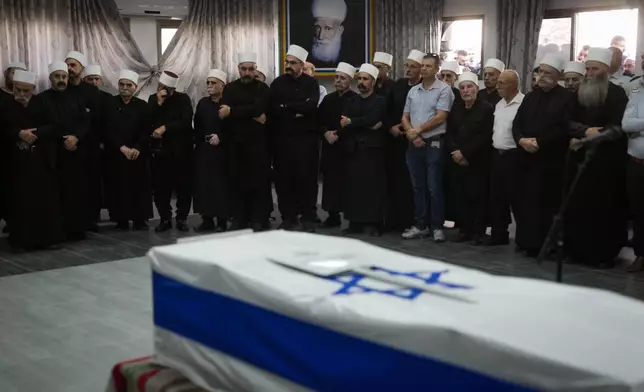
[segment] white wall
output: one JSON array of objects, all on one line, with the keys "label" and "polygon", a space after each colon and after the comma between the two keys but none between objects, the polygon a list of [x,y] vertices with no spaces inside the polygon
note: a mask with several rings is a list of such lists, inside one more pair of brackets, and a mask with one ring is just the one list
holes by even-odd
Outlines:
[{"label": "white wall", "polygon": [[158,36],[157,19],[146,17],[130,17],[130,30],[132,35],[143,55],[150,65],[156,65],[158,62]]}]

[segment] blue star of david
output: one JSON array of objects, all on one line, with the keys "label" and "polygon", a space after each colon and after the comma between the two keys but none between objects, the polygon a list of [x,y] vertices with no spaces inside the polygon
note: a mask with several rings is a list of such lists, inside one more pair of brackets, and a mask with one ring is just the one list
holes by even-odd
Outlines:
[{"label": "blue star of david", "polygon": [[[336,276],[329,277],[330,280],[340,283],[342,287],[332,294],[335,295],[347,295],[375,293],[392,296],[408,300],[414,300],[425,291],[415,288],[376,289],[360,283],[367,277],[361,274],[348,274],[350,275]],[[421,281],[428,285],[438,285],[444,288],[453,289],[469,290],[474,288],[471,286],[452,283],[442,281],[441,277],[449,272],[449,270],[430,272],[408,272],[396,271],[380,267],[372,266],[370,270],[384,272],[393,276],[402,276]]]}]

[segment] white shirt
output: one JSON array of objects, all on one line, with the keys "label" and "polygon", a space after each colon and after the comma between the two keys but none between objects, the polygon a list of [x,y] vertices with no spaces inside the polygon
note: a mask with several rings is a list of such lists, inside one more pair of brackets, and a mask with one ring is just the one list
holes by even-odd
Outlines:
[{"label": "white shirt", "polygon": [[644,78],[639,78],[638,85],[634,85],[631,89],[628,104],[625,111],[622,124],[623,131],[629,136],[628,145],[628,154],[633,157],[640,159],[644,159]]},{"label": "white shirt", "polygon": [[322,102],[324,98],[327,94],[327,91],[325,87],[321,85],[320,84],[319,89],[320,93],[318,105],[319,106]]},{"label": "white shirt", "polygon": [[508,103],[504,97],[496,104],[494,116],[493,141],[494,148],[500,150],[509,150],[517,147],[514,138],[512,130],[514,119],[521,104],[524,98],[524,93],[518,92],[516,96]]}]

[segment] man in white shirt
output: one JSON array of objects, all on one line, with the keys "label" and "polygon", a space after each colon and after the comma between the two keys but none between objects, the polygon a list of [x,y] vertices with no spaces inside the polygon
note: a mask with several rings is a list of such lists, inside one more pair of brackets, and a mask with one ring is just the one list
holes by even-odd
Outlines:
[{"label": "man in white shirt", "polygon": [[519,76],[515,70],[506,70],[501,73],[497,82],[497,89],[501,97],[495,108],[493,135],[493,145],[494,149],[492,157],[490,199],[492,232],[485,244],[489,246],[504,245],[509,244],[508,225],[512,222],[510,212],[515,209],[516,199],[513,190],[513,182],[515,174],[516,158],[516,144],[512,132],[513,122],[524,96],[519,90]]}]

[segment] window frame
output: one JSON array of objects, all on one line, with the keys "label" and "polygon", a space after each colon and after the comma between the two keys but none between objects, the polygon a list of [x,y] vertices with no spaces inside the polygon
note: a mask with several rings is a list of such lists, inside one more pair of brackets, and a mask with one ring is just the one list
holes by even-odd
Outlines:
[{"label": "window frame", "polygon": [[181,24],[182,24],[183,20],[169,19],[157,19],[157,43],[158,61],[162,60],[161,59],[163,54],[162,49],[162,29],[178,29]]},{"label": "window frame", "polygon": [[[442,42],[443,28],[443,23],[448,22],[462,21],[477,20],[481,20],[481,40],[480,44],[481,52],[481,66],[483,66],[485,59],[484,53],[485,31],[485,15],[479,14],[481,15],[469,15],[449,17],[443,17],[441,21],[441,40]],[[479,80],[483,80],[482,72],[480,72],[480,75],[478,75]]]}]

